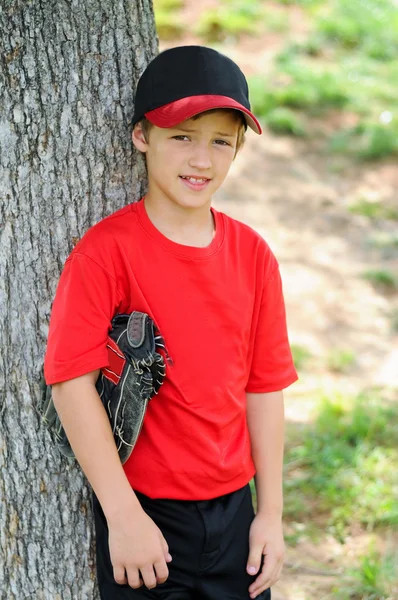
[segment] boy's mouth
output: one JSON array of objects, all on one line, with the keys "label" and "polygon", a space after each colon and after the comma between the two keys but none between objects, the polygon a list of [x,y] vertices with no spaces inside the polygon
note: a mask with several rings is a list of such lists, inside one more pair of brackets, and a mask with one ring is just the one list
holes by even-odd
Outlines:
[{"label": "boy's mouth", "polygon": [[204,189],[211,180],[209,178],[192,176],[180,176],[180,177],[187,186],[191,189],[198,190],[198,191]]}]

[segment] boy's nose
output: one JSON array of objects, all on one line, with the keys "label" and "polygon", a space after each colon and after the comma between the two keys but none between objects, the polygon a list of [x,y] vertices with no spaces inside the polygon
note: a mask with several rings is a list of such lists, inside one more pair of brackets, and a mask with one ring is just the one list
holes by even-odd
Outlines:
[{"label": "boy's nose", "polygon": [[208,147],[197,145],[193,150],[189,160],[189,165],[198,169],[208,169],[212,166],[210,154]]}]

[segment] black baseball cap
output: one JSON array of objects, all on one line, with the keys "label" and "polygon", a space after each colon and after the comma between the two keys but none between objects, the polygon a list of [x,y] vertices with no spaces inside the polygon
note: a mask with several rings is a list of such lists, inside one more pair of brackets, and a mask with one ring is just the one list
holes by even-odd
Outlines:
[{"label": "black baseball cap", "polygon": [[133,126],[145,116],[153,124],[162,128],[172,127],[202,112],[217,108],[225,108],[236,109],[242,113],[248,126],[258,134],[262,133],[261,125],[251,111],[247,81],[244,75],[236,63],[226,56],[211,48],[193,45],[176,47],[163,51],[150,62],[139,80],[136,92]]}]

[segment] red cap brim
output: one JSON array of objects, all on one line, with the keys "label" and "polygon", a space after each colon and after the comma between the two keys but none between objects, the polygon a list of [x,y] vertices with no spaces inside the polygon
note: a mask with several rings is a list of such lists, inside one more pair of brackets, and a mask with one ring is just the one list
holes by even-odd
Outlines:
[{"label": "red cap brim", "polygon": [[214,109],[219,108],[235,109],[243,113],[247,124],[256,134],[261,134],[262,130],[260,124],[253,114],[246,108],[242,105],[229,97],[216,95],[200,95],[194,96],[186,97],[167,104],[149,112],[145,113],[145,117],[154,125],[161,128],[167,128],[172,127],[203,112]]}]

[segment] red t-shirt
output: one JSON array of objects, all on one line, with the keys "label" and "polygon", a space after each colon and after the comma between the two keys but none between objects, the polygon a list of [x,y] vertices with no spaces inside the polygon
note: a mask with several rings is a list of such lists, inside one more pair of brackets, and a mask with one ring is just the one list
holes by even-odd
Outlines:
[{"label": "red t-shirt", "polygon": [[150,222],[142,200],[117,211],[90,229],[76,246],[67,260],[60,279],[52,310],[45,365],[46,384],[68,380],[108,365],[106,343],[112,317],[117,313],[146,312],[154,319],[164,339],[172,364],[167,363],[166,379],[158,395],[150,401],[141,433],[131,456],[123,467],[133,488],[153,498],[188,499],[207,499],[228,493],[245,485],[255,474],[246,419],[246,392],[269,392],[282,390],[297,379],[288,342],[283,295],[277,261],[265,241],[249,227],[213,209],[216,228],[215,236],[209,246],[203,248],[180,245],[167,238]]}]

